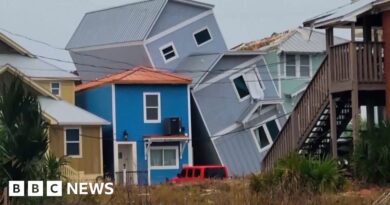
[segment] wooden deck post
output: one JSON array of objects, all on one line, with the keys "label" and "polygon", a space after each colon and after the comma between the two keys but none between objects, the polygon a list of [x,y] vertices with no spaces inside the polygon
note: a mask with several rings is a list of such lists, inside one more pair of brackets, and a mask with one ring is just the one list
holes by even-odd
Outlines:
[{"label": "wooden deck post", "polygon": [[358,83],[358,77],[357,60],[355,38],[355,23],[352,23],[351,28],[351,33],[350,54],[350,70],[352,81],[351,99],[352,109],[352,127],[353,145],[355,145],[358,138],[359,126],[359,99],[358,94],[359,96]]},{"label": "wooden deck post", "polygon": [[330,127],[331,141],[331,145],[332,157],[337,160],[337,122],[336,104],[333,93],[329,95],[330,114]]}]

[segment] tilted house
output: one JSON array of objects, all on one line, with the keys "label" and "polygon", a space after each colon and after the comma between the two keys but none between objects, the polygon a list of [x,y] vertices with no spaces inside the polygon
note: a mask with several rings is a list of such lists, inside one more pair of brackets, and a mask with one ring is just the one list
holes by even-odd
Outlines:
[{"label": "tilted house", "polygon": [[[194,76],[192,89],[193,105],[193,128],[194,162],[200,164],[211,164],[222,163],[228,166],[231,175],[243,175],[258,171],[262,160],[269,147],[271,146],[286,118],[283,108],[282,103],[263,56],[253,52],[227,52],[223,54],[202,54],[190,56],[179,67],[178,72]],[[195,78],[200,73],[193,72],[201,69],[208,70],[202,76]]]},{"label": "tilted house", "polygon": [[[289,113],[293,111],[293,109],[323,60],[326,55],[325,34],[321,32],[302,27],[297,28],[278,33],[274,33],[269,37],[241,44],[232,49],[237,50],[256,50],[265,52],[264,56],[268,64],[269,69],[273,79],[278,88],[278,90],[284,100],[284,107],[286,112]],[[346,42],[344,39],[335,37],[335,44]]]},{"label": "tilted house", "polygon": [[[113,124],[104,127],[105,155],[105,165],[114,170],[116,180],[120,183],[151,184],[159,183],[176,176],[183,164],[192,164],[192,147],[187,145],[191,141],[190,108],[190,95],[189,90],[190,78],[164,71],[142,67],[132,69],[103,77],[97,80],[85,83],[77,87],[77,104],[98,115],[110,120]],[[123,181],[123,169],[126,173],[126,181]],[[107,150],[114,150],[113,155]]]},{"label": "tilted house", "polygon": [[6,83],[16,78],[20,78],[28,89],[37,95],[45,118],[49,124],[49,148],[57,157],[66,156],[68,157],[69,164],[63,168],[64,174],[71,180],[79,181],[80,180],[94,180],[99,176],[103,176],[102,140],[101,127],[109,122],[74,105],[75,97],[75,82],[79,77],[52,65],[38,58],[9,37],[0,32],[0,81]]},{"label": "tilted house", "polygon": [[[257,52],[229,52],[215,18],[212,5],[188,0],[153,0],[134,3],[98,11],[87,13],[67,45],[82,80],[86,82],[108,74],[132,67],[145,66],[174,72],[190,76],[194,81],[191,85],[193,99],[192,108],[194,115],[215,115],[202,118],[193,116],[193,124],[197,133],[189,143],[190,148],[193,143],[200,142],[194,146],[194,163],[224,163],[230,168],[233,175],[241,175],[259,170],[262,156],[272,142],[272,136],[266,128],[256,135],[247,130],[257,128],[273,118],[265,116],[284,116],[283,111],[279,105],[282,103],[261,53]],[[218,144],[211,141],[219,132],[228,136],[218,138]],[[237,152],[237,156],[232,157],[222,154],[229,151],[233,154]],[[256,138],[262,138],[262,145],[256,142]],[[249,152],[241,152],[247,145]],[[235,78],[226,82],[226,77]],[[202,153],[211,153],[208,156]],[[284,124],[282,119],[279,124]],[[216,117],[222,117],[219,121]],[[273,124],[273,128],[278,127]],[[279,107],[274,109],[270,107]]]}]

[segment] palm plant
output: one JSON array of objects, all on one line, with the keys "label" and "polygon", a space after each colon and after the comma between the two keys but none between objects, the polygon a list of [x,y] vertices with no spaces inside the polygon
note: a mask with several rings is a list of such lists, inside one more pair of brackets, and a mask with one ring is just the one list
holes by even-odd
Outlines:
[{"label": "palm plant", "polygon": [[2,181],[1,187],[5,187],[8,180],[21,180],[42,179],[42,170],[41,161],[43,160],[48,148],[47,124],[44,120],[40,106],[36,96],[25,87],[20,79],[12,79],[8,84],[4,83],[1,85],[0,96],[0,177]]}]

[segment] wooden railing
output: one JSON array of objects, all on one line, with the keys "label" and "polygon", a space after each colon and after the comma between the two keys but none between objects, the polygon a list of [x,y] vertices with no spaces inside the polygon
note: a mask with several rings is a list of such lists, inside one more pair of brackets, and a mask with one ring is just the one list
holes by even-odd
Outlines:
[{"label": "wooden railing", "polygon": [[82,171],[78,171],[74,169],[71,166],[67,165],[63,165],[61,169],[61,174],[63,175],[63,179],[64,181],[75,182],[95,182],[97,178],[100,175],[96,174],[86,174]]},{"label": "wooden railing", "polygon": [[[354,72],[357,72],[356,79],[359,83],[379,83],[384,82],[383,67],[383,55],[384,57],[383,47],[382,43],[376,43],[351,42],[333,46],[331,49],[332,62],[330,63],[332,66],[331,73],[331,77],[332,83],[338,83],[353,80]],[[351,50],[355,46],[355,51]],[[355,65],[357,66],[350,66]]]},{"label": "wooden railing", "polygon": [[356,53],[357,57],[357,64],[358,76],[359,82],[368,83],[375,83],[384,82],[384,73],[383,75],[384,67],[384,52],[382,43],[356,43],[356,47],[357,51]]},{"label": "wooden railing", "polygon": [[306,136],[317,121],[316,120],[322,112],[321,111],[328,105],[329,89],[329,70],[328,59],[325,58],[303,95],[280,132],[278,137],[264,159],[262,170],[269,170],[277,160],[295,150],[304,142]]}]

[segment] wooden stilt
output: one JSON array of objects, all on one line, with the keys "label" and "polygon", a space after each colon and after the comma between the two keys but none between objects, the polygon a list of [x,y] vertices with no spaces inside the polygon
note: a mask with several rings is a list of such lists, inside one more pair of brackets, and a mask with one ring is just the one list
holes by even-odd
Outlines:
[{"label": "wooden stilt", "polygon": [[332,94],[329,95],[330,109],[330,123],[331,143],[332,157],[336,159],[337,157],[337,130],[336,107],[336,103]]}]

